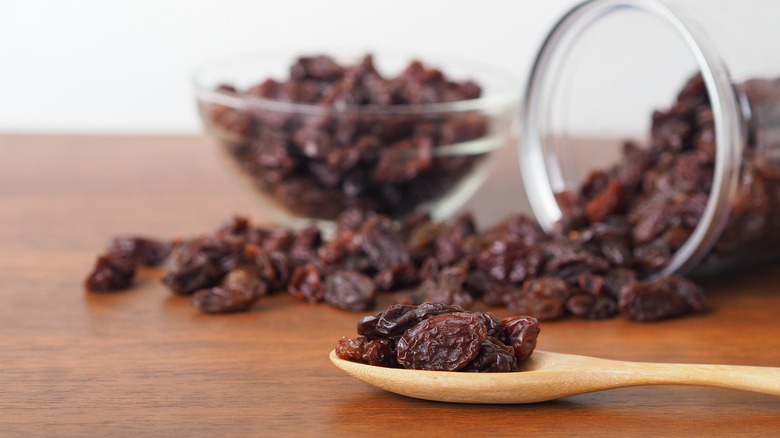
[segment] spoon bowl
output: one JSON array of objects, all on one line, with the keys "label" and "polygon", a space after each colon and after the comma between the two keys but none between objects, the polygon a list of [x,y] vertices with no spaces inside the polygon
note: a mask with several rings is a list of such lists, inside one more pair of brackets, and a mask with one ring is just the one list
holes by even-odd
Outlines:
[{"label": "spoon bowl", "polygon": [[780,368],[726,365],[672,364],[620,361],[536,350],[518,372],[504,373],[478,373],[414,370],[373,366],[340,359],[333,350],[330,354],[331,361],[344,372],[373,386],[392,392],[410,397],[429,400],[458,403],[508,404],[541,402],[581,394],[624,387],[648,385],[687,385],[710,386],[743,390],[780,396]]}]

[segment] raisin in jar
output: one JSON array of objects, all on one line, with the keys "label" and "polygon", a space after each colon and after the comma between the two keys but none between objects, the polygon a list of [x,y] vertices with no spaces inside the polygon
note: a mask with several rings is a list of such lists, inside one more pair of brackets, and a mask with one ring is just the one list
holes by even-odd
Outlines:
[{"label": "raisin in jar", "polygon": [[780,28],[776,23],[778,4],[767,1],[714,1],[592,0],[573,8],[557,23],[542,46],[531,73],[522,109],[519,155],[526,191],[535,216],[545,230],[581,239],[604,236],[628,242],[632,250],[630,263],[647,275],[662,273],[705,273],[776,256],[780,245],[780,59],[773,52],[773,43],[780,38]]}]

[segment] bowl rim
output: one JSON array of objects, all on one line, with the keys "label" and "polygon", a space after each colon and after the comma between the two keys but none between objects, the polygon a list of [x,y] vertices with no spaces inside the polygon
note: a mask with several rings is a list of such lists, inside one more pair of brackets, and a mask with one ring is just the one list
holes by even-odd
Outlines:
[{"label": "bowl rim", "polygon": [[[189,76],[197,101],[216,104],[233,108],[247,110],[253,109],[295,113],[314,116],[331,114],[350,115],[394,115],[468,112],[503,109],[511,107],[519,107],[523,86],[521,79],[515,74],[505,69],[479,61],[475,61],[451,55],[376,49],[371,50],[347,49],[333,49],[329,50],[280,50],[246,53],[219,57],[203,63],[196,67]],[[283,57],[294,59],[301,56],[311,56],[315,54],[325,54],[337,59],[353,58],[370,54],[377,58],[385,54],[407,57],[407,62],[417,59],[428,65],[435,65],[437,60],[444,60],[485,70],[498,77],[507,84],[499,91],[483,95],[478,98],[444,103],[386,105],[331,105],[289,102],[253,96],[240,96],[228,91],[222,91],[206,85],[201,77],[216,68],[223,68],[230,64],[239,64],[259,61],[264,58]]]}]

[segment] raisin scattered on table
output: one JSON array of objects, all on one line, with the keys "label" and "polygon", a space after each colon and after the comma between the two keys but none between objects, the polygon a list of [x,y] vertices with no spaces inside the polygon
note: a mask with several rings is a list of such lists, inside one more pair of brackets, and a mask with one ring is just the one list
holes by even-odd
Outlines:
[{"label": "raisin scattered on table", "polygon": [[[704,294],[698,286],[679,277],[668,277],[662,287],[670,292],[660,300],[661,292],[645,292],[638,269],[624,266],[625,257],[602,258],[605,242],[623,242],[627,232],[624,224],[615,222],[595,224],[565,236],[543,234],[528,218],[514,214],[486,231],[479,231],[471,214],[462,214],[448,223],[438,224],[418,213],[399,223],[377,213],[354,209],[343,212],[335,237],[327,241],[316,226],[298,232],[279,227],[254,226],[246,217],[232,217],[213,233],[179,241],[166,258],[171,242],[116,238],[87,281],[87,289],[96,291],[117,290],[131,287],[137,264],[149,264],[168,258],[162,282],[178,295],[198,294],[194,306],[207,313],[247,311],[263,295],[285,291],[311,304],[323,302],[346,311],[359,312],[373,309],[379,292],[400,290],[399,305],[366,320],[359,331],[364,336],[380,335],[398,340],[410,327],[432,316],[471,308],[479,300],[490,306],[504,306],[513,314],[530,315],[542,320],[555,320],[569,315],[590,319],[603,319],[619,314],[635,321],[668,318],[699,312],[704,306]],[[227,287],[238,271],[262,284],[263,293],[243,293],[244,287]],[[489,336],[505,342],[506,337],[486,320]]]},{"label": "raisin scattered on table", "polygon": [[229,272],[225,278],[222,285],[207,289],[201,290],[193,294],[192,299],[193,306],[205,313],[214,314],[238,312],[248,310],[260,298],[268,293],[268,285],[258,277],[254,271],[248,268],[238,268]]},{"label": "raisin scattered on table", "polygon": [[123,236],[121,237],[113,238],[106,253],[124,258],[129,258],[139,265],[148,266],[157,266],[163,263],[169,256],[174,246],[173,242],[133,236]]},{"label": "raisin scattered on table", "polygon": [[376,286],[370,277],[355,271],[339,270],[328,275],[325,285],[324,296],[324,301],[333,306],[346,310],[357,312],[373,309],[375,305],[376,295]]},{"label": "raisin scattered on table", "polygon": [[85,282],[86,289],[95,292],[104,292],[122,290],[131,286],[136,270],[134,261],[126,257],[119,257],[108,255],[99,256],[92,271],[88,276]]},{"label": "raisin scattered on table", "polygon": [[105,254],[99,256],[92,271],[85,282],[85,288],[90,291],[101,292],[116,291],[126,289],[131,286],[136,273],[137,266],[158,266],[166,260],[174,246],[173,242],[134,236],[123,236],[112,239]]},{"label": "raisin scattered on table", "polygon": [[694,312],[700,312],[704,310],[704,294],[700,288],[687,280],[677,276],[667,276],[651,280],[636,282],[621,290],[619,297],[619,307],[621,314],[630,319],[640,321],[653,321],[685,315]]}]

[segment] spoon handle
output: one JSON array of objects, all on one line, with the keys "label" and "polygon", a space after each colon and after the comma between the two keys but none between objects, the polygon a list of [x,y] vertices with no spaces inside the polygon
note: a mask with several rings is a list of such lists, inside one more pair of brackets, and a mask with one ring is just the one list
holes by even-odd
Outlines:
[{"label": "spoon handle", "polygon": [[622,368],[630,374],[634,384],[639,385],[660,385],[667,384],[708,386],[735,389],[780,396],[780,368],[749,366],[722,365],[686,364],[636,363],[624,363]]}]

